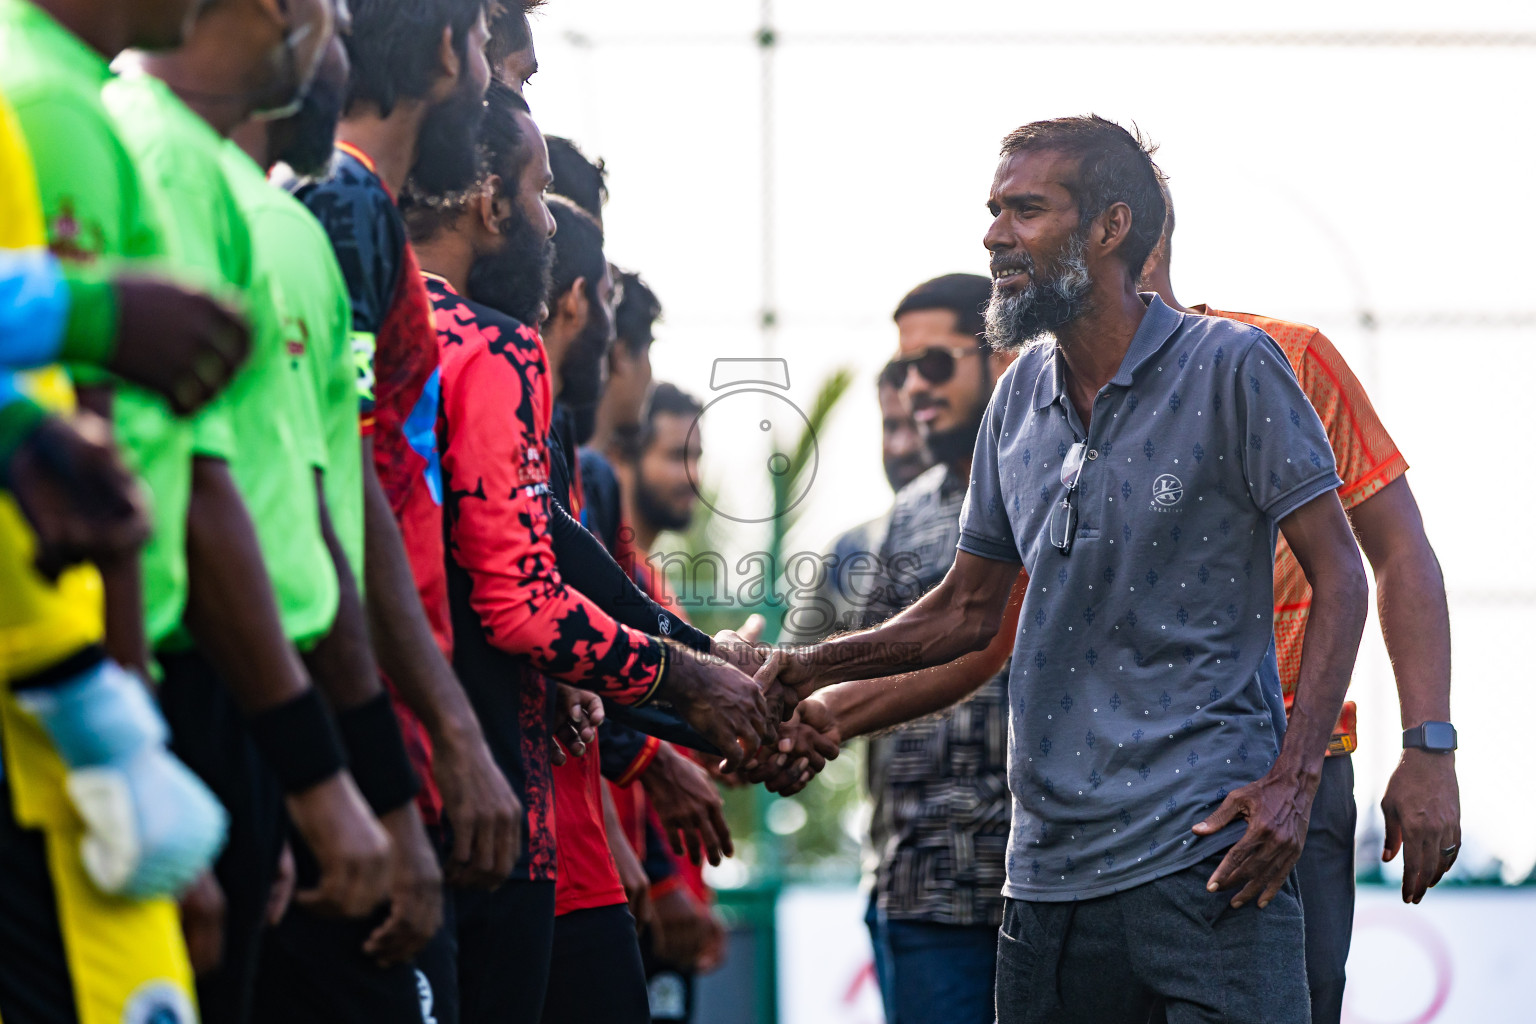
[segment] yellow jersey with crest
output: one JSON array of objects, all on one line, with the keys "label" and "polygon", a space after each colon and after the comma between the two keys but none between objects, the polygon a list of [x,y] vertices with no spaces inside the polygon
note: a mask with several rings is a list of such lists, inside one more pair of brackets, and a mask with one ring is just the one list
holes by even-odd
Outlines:
[{"label": "yellow jersey with crest", "polygon": [[[11,496],[0,491],[0,738],[4,779],[16,823],[40,833],[52,892],[36,894],[50,901],[59,926],[59,950],[70,984],[72,1007],[54,1007],[82,1024],[195,1024],[197,1013],[191,971],[174,902],[168,899],[128,900],[103,894],[86,876],[78,850],[84,827],[64,794],[65,768],[39,724],[12,700],[8,683],[47,668],[104,637],[104,606],[101,579],[93,565],[76,566],[51,583],[34,569],[34,537]],[[0,248],[43,247],[48,243],[31,161],[15,114],[0,94]],[[61,368],[51,367],[21,375],[19,387],[42,406],[66,412],[73,408],[73,387]],[[0,35],[15,8],[0,9]]]}]

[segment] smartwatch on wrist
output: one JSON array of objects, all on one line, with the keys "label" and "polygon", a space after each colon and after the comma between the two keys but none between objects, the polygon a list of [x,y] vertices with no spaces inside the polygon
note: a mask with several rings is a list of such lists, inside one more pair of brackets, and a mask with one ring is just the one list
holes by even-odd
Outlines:
[{"label": "smartwatch on wrist", "polygon": [[1403,732],[1403,749],[1417,748],[1432,753],[1448,753],[1457,749],[1457,733],[1451,722],[1439,721],[1428,721]]}]

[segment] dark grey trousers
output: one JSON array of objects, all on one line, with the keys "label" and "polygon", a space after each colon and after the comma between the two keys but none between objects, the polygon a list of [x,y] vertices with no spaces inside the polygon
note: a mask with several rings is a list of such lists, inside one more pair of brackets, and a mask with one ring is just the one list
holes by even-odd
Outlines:
[{"label": "dark grey trousers", "polygon": [[1305,913],[1306,968],[1313,1024],[1340,1024],[1345,984],[1345,965],[1350,947],[1355,899],[1354,839],[1357,813],[1354,795],[1354,775],[1351,756],[1327,757],[1313,805],[1306,844],[1295,872]]},{"label": "dark grey trousers", "polygon": [[1220,853],[1188,869],[1114,895],[1073,903],[1047,903],[1007,900],[999,941],[996,996],[997,1024],[1142,1024],[1164,1020],[1172,1024],[1311,1024],[1302,911],[1294,875],[1267,908],[1259,910],[1254,902],[1234,911],[1229,905],[1235,890],[1214,894],[1205,891],[1205,883],[1222,857]]}]

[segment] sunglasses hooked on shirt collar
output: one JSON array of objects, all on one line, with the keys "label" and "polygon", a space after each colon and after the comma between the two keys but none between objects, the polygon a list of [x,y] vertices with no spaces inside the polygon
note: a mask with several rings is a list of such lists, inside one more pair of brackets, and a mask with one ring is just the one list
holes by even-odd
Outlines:
[{"label": "sunglasses hooked on shirt collar", "polygon": [[1076,495],[1080,478],[1086,459],[1087,441],[1077,441],[1069,450],[1061,466],[1059,478],[1066,490],[1062,498],[1053,506],[1048,522],[1048,536],[1050,544],[1064,556],[1070,555],[1078,528],[1078,513],[1076,507]]},{"label": "sunglasses hooked on shirt collar", "polygon": [[970,355],[980,355],[982,350],[977,346],[963,346],[949,347],[937,346],[928,348],[913,356],[898,357],[887,364],[880,373],[880,384],[899,389],[904,386],[910,370],[914,368],[930,384],[937,385],[945,383],[953,378],[959,360]]}]

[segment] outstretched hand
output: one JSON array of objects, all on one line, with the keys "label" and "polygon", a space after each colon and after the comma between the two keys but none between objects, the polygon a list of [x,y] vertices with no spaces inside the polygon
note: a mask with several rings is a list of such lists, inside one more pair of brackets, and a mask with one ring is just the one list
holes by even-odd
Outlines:
[{"label": "outstretched hand", "polygon": [[667,645],[668,667],[663,686],[657,697],[671,704],[688,724],[720,751],[728,769],[733,770],[762,746],[773,743],[777,737],[778,715],[770,715],[769,702],[756,682],[726,661],[698,653],[669,641]]},{"label": "outstretched hand", "polygon": [[762,690],[777,721],[788,722],[802,697],[796,690],[786,685],[783,678],[786,669],[791,663],[792,654],[783,648],[773,648],[755,674],[754,680]]},{"label": "outstretched hand", "polygon": [[829,708],[819,700],[811,698],[799,703],[790,721],[781,727],[779,740],[775,751],[767,756],[763,754],[743,768],[743,775],[749,782],[762,784],[771,792],[788,797],[799,792],[840,753],[841,733]]},{"label": "outstretched hand", "polygon": [[771,649],[769,645],[759,642],[766,626],[766,619],[760,614],[754,613],[748,617],[740,628],[735,630],[728,629],[719,631],[713,638],[712,651],[746,673],[755,673],[767,658]]}]

